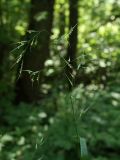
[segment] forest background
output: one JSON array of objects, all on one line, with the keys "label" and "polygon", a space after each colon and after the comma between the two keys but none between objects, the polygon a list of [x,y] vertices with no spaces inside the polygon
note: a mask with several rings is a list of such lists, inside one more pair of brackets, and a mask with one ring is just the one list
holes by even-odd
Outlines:
[{"label": "forest background", "polygon": [[[0,0],[0,159],[3,160],[69,160],[87,159],[98,160],[120,160],[120,80],[120,0]],[[85,137],[81,140],[79,143],[79,137]],[[88,151],[88,155],[82,156]]]}]

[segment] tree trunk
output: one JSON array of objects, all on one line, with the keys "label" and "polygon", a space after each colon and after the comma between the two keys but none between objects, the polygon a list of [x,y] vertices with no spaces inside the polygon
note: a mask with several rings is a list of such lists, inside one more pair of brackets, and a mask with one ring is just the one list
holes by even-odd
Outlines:
[{"label": "tree trunk", "polygon": [[[69,0],[69,13],[70,11],[69,16],[69,29],[73,31],[70,34],[69,39],[69,43],[67,51],[67,61],[68,59],[71,67],[67,66],[66,73],[69,78],[69,79],[72,83],[73,78],[75,73],[74,72],[75,67],[76,69],[77,63],[76,59],[77,45],[77,41],[78,25],[78,0]],[[70,86],[69,86],[71,89],[71,84],[69,82]]]},{"label": "tree trunk", "polygon": [[8,48],[9,48],[8,42],[7,42],[5,38],[6,38],[6,27],[3,22],[3,13],[4,11],[2,7],[3,3],[2,5],[3,2],[0,0],[0,81],[3,77],[4,73],[4,65],[5,59],[9,50]]},{"label": "tree trunk", "polygon": [[4,66],[5,62],[6,56],[9,50],[8,48],[8,44],[3,44],[5,43],[0,42],[0,79],[1,81],[4,76],[4,70],[5,64]]},{"label": "tree trunk", "polygon": [[69,17],[69,29],[73,28],[73,30],[70,36],[69,37],[69,44],[67,54],[68,59],[69,57],[70,63],[73,67],[76,67],[76,58],[77,42],[77,30],[78,26],[77,28],[78,23],[77,25],[78,21],[78,0],[69,0],[69,8],[70,12]]},{"label": "tree trunk", "polygon": [[[44,63],[47,58],[49,58],[50,53],[49,48],[50,38],[52,26],[53,16],[53,14],[54,0],[31,0],[31,4],[30,17],[29,25],[28,29],[31,30],[40,31],[40,34],[38,40],[38,44],[35,48],[31,49],[29,49],[23,58],[23,66],[22,70],[30,70],[35,72],[36,71],[42,71],[44,67]],[[29,74],[26,72],[22,71],[22,74],[18,80],[16,84],[16,102],[24,101],[25,102],[35,102],[39,100],[41,96],[40,97],[39,86],[40,82],[41,83],[43,76],[43,74],[42,73],[39,80],[39,84],[36,82],[35,82],[32,84]]]}]

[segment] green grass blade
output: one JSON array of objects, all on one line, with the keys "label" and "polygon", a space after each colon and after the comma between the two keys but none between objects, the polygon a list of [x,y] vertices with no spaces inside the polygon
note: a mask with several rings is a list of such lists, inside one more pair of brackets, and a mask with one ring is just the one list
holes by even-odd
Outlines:
[{"label": "green grass blade", "polygon": [[80,137],[80,148],[81,160],[87,160],[88,156],[88,153],[87,146],[85,138]]}]

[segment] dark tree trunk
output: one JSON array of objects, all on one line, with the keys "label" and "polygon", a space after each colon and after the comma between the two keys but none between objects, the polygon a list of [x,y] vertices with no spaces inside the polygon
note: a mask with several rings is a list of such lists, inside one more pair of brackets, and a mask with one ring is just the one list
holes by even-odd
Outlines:
[{"label": "dark tree trunk", "polygon": [[[34,49],[27,51],[27,53],[23,58],[23,70],[39,71],[43,70],[44,66],[44,63],[47,58],[49,58],[50,53],[49,48],[50,38],[52,26],[53,16],[53,14],[54,0],[31,0],[31,4],[30,17],[29,25],[28,29],[31,30],[40,31],[40,34],[38,40],[38,44]],[[20,78],[18,80],[16,84],[16,102],[24,101],[25,102],[35,102],[39,100],[40,98],[39,86],[37,82],[34,82],[32,86],[32,83],[30,77],[27,72],[22,72],[22,74]],[[41,83],[43,76],[41,73],[39,84]]]},{"label": "dark tree trunk", "polygon": [[77,34],[78,26],[77,28],[78,24],[77,26],[78,20],[78,0],[69,0],[69,8],[70,12],[69,19],[69,29],[73,28],[73,30],[70,36],[69,37],[69,44],[67,54],[68,59],[70,60],[70,64],[74,67],[76,67],[76,58],[77,42]]},{"label": "dark tree trunk", "polygon": [[0,81],[3,77],[4,73],[4,66],[5,62],[4,64],[6,55],[8,52],[8,45],[0,42]]},{"label": "dark tree trunk", "polygon": [[[70,82],[71,80],[71,83],[75,73],[74,72],[75,67],[76,69],[77,63],[76,59],[77,45],[77,40],[78,26],[77,28],[78,24],[78,0],[69,0],[69,12],[70,10],[69,17],[69,29],[72,30],[72,31],[69,37],[69,43],[67,51],[67,61],[68,59],[71,67],[68,66],[67,69],[67,77],[68,75]],[[70,83],[70,87],[71,89],[71,85]]]},{"label": "dark tree trunk", "polygon": [[4,9],[3,11],[2,5],[3,5],[1,0],[0,1],[0,81],[3,77],[4,73],[4,65],[5,59],[7,55],[9,48],[8,43],[5,38],[7,37],[5,37],[6,35],[6,27],[3,22],[3,15]]}]

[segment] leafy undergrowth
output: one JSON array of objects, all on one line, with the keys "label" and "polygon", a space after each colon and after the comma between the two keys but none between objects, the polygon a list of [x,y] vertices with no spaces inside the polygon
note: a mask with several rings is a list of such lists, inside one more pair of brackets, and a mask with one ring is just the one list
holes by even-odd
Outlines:
[{"label": "leafy undergrowth", "polygon": [[[111,85],[105,89],[100,89],[102,88],[94,85],[87,86],[85,89],[82,85],[73,90],[72,94],[56,93],[55,91],[54,95],[39,104],[38,106],[21,103],[19,106],[14,106],[8,101],[1,100],[0,104],[2,109],[1,111],[0,134],[0,160],[39,160],[43,159],[48,160],[76,160],[80,159],[80,153],[79,142],[77,138],[76,128],[77,126],[77,131],[80,136],[86,138],[89,152],[89,159],[96,160],[119,160],[120,142],[119,143],[120,131],[120,90],[118,83]],[[72,99],[73,107],[75,108],[72,108],[70,98]]]}]

